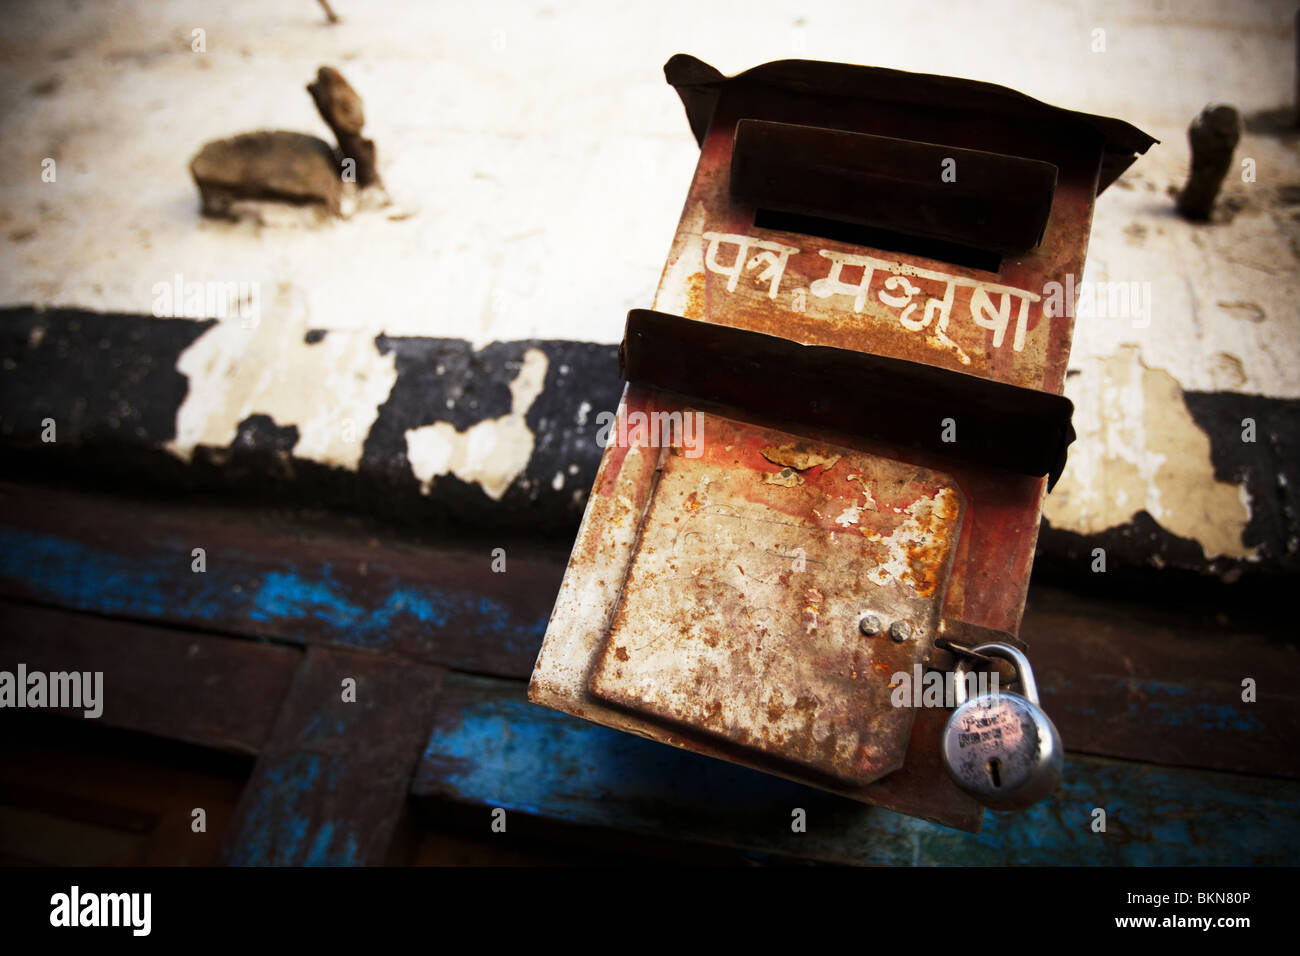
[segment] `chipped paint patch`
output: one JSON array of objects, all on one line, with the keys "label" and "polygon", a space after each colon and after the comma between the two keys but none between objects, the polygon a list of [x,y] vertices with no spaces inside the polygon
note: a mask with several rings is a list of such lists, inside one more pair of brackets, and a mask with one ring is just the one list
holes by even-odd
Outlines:
[{"label": "chipped paint patch", "polygon": [[409,463],[423,493],[428,494],[437,477],[451,474],[468,483],[477,483],[491,499],[500,500],[513,482],[525,470],[536,442],[524,418],[543,388],[549,362],[544,352],[532,347],[525,352],[519,373],[511,383],[512,407],[508,415],[478,423],[461,432],[449,423],[442,422],[407,430],[405,436]]},{"label": "chipped paint patch", "polygon": [[763,480],[764,484],[780,486],[781,487],[794,487],[804,484],[803,478],[796,473],[791,467],[784,467],[778,472],[765,474]]},{"label": "chipped paint patch", "polygon": [[1067,379],[1066,394],[1074,403],[1077,440],[1071,447],[1069,461],[1058,487],[1046,498],[1044,513],[1053,527],[1088,536],[1129,522],[1139,511],[1146,510],[1154,520],[1173,534],[1199,542],[1207,559],[1218,557],[1255,558],[1255,549],[1244,545],[1242,538],[1251,514],[1246,486],[1215,480],[1209,437],[1199,428],[1185,405],[1182,387],[1168,372],[1143,364],[1137,346],[1125,346]]},{"label": "chipped paint patch", "polygon": [[313,344],[306,343],[309,313],[291,287],[282,283],[266,313],[255,323],[232,318],[219,321],[182,353],[175,368],[190,379],[187,394],[176,415],[175,438],[165,447],[176,456],[188,461],[197,445],[225,448],[235,440],[239,424],[255,413],[269,415],[279,427],[296,426],[299,438],[291,452],[295,457],[356,471],[367,435],[397,379],[394,355],[380,355],[369,333],[332,332]]},{"label": "chipped paint patch", "polygon": [[851,482],[856,481],[862,486],[863,490],[862,495],[865,498],[860,510],[875,511],[879,508],[872,494],[869,482],[865,476],[860,474],[854,473],[847,476],[846,480]]},{"label": "chipped paint patch", "polygon": [[858,523],[862,511],[856,503],[843,511],[835,520],[839,526],[847,528]]},{"label": "chipped paint patch", "polygon": [[824,470],[830,470],[841,458],[837,455],[828,455],[806,447],[791,443],[780,446],[767,446],[760,451],[764,458],[775,464],[803,471],[820,464]]}]

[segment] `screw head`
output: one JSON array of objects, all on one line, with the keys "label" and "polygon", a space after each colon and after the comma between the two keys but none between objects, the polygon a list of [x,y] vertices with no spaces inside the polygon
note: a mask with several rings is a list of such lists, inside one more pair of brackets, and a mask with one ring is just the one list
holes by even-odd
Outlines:
[{"label": "screw head", "polygon": [[896,642],[903,642],[907,640],[911,637],[912,631],[911,625],[906,621],[897,621],[890,625],[889,633],[892,639]]},{"label": "screw head", "polygon": [[861,618],[859,625],[861,633],[866,636],[874,636],[882,630],[882,623],[877,615],[869,613]]}]

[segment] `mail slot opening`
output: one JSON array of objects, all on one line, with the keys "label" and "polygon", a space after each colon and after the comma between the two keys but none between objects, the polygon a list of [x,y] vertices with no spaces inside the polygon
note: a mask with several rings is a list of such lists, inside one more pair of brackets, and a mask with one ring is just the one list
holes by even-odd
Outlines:
[{"label": "mail slot opening", "polygon": [[[765,211],[829,221],[834,224],[848,223],[907,237],[906,245],[917,239],[972,249],[998,258],[1027,253],[1041,242],[1050,216],[1059,170],[1055,165],[1021,156],[844,130],[743,118],[736,123],[731,156],[729,188],[733,200]],[[900,248],[896,237],[888,248],[933,258],[946,258],[926,251]],[[850,240],[860,245],[881,248],[880,241]],[[946,261],[966,264],[949,249]],[[823,225],[813,235],[830,236]]]},{"label": "mail slot opening", "polygon": [[1002,256],[991,250],[981,249],[959,243],[819,216],[759,208],[754,219],[754,228],[800,234],[906,255],[929,258],[951,264],[996,274],[1001,268]]}]

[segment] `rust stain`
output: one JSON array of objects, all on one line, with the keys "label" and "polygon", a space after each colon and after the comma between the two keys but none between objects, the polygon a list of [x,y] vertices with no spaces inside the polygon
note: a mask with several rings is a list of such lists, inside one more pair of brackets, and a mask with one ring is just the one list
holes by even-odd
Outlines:
[{"label": "rust stain", "polygon": [[702,272],[695,272],[686,279],[686,300],[684,312],[684,317],[701,319],[705,317],[707,312],[706,297],[706,275]]},{"label": "rust stain", "polygon": [[882,585],[891,579],[899,580],[910,586],[919,596],[928,598],[934,595],[942,579],[942,572],[951,550],[957,528],[955,520],[960,514],[955,492],[941,488],[933,498],[919,499],[900,511],[906,517],[891,534],[886,535],[863,528],[858,529],[868,541],[880,546],[877,565],[870,577]]},{"label": "rust stain", "polygon": [[803,608],[803,616],[806,634],[812,632],[818,627],[818,617],[821,607],[821,603],[824,599],[822,592],[815,587],[811,587],[805,590],[805,604]]}]

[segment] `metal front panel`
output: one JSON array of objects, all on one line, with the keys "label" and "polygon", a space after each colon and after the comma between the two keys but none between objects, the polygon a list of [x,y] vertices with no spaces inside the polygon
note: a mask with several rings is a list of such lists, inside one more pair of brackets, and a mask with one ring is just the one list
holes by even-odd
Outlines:
[{"label": "metal front panel", "polygon": [[[939,759],[938,743],[948,712],[924,707],[916,713],[903,767],[863,787],[813,775],[795,765],[764,758],[761,753],[728,745],[721,737],[651,718],[645,714],[603,701],[589,691],[589,680],[601,657],[636,548],[645,513],[655,493],[657,469],[667,451],[651,445],[647,434],[629,429],[625,440],[612,441],[604,455],[529,687],[530,701],[680,748],[817,785],[852,798],[961,829],[978,830],[983,809],[955,786]],[[618,412],[620,419],[686,410],[678,401],[654,390],[630,385]],[[980,530],[981,520],[971,512],[968,491],[963,526],[957,546],[958,561],[972,532],[1004,552],[1003,539]],[[959,584],[954,564],[946,604],[953,602],[953,588]],[[1001,590],[990,586],[979,590],[996,603]],[[836,447],[838,443],[814,436],[825,447]],[[1039,482],[1025,478],[1025,484],[1035,489]]]},{"label": "metal front panel", "polygon": [[1042,244],[1024,254],[1003,256],[995,270],[868,247],[838,238],[784,231],[760,225],[759,210],[731,196],[731,160],[736,123],[748,117],[932,140],[939,135],[952,144],[1029,155],[1030,137],[1023,136],[1018,151],[977,123],[919,131],[913,116],[910,135],[900,121],[906,108],[877,104],[873,110],[848,115],[837,102],[766,91],[741,94],[718,103],[654,305],[660,311],[777,335],[806,344],[828,345],[903,358],[1025,387],[1061,392],[1074,319],[1056,306],[1049,283],[1068,274],[1081,275],[1091,217],[1096,157],[1057,152],[1036,156],[1060,166],[1061,174]]},{"label": "metal front panel", "polygon": [[[730,743],[853,784],[866,784],[902,766],[915,710],[891,705],[892,676],[924,661],[934,633],[962,513],[961,497],[950,479],[919,467],[689,410],[699,424],[692,449],[674,448],[666,454],[609,634],[589,681],[592,694],[606,701],[722,737]],[[870,637],[858,625],[870,613],[881,623]]]}]

